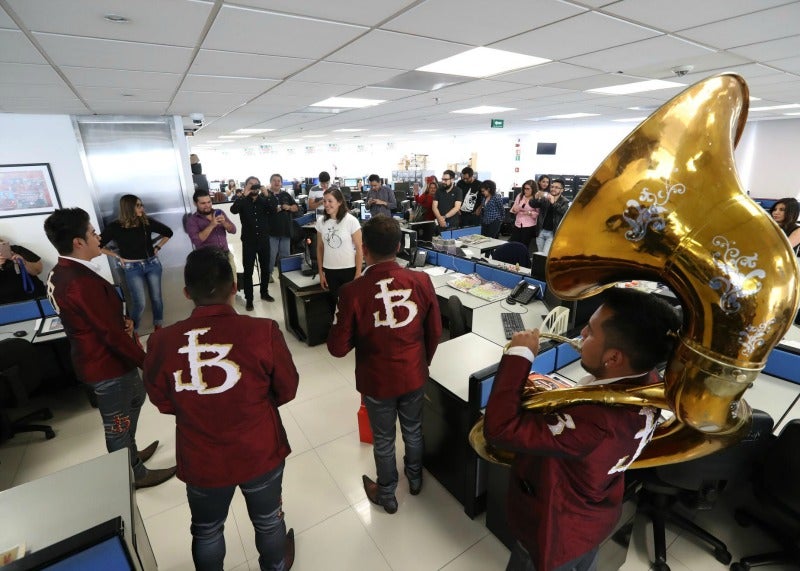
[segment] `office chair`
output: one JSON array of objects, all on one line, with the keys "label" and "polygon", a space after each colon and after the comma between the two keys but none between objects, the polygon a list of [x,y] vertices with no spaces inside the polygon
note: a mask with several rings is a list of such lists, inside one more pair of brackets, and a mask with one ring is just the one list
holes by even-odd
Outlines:
[{"label": "office chair", "polygon": [[[21,390],[33,390],[38,383],[37,381],[24,380],[20,377],[18,364],[0,371],[0,408],[0,443],[5,442],[17,434],[25,432],[43,432],[48,440],[55,437],[55,433],[50,425],[31,424],[37,420],[48,420],[52,418],[52,412],[46,408],[38,409],[16,420],[12,420],[5,407],[6,404],[19,389],[19,387],[25,387]],[[34,386],[25,386],[25,382],[29,383],[33,382]]]},{"label": "office chair", "polygon": [[448,318],[450,337],[452,339],[463,335],[467,332],[467,328],[464,314],[463,305],[459,297],[455,295],[449,297],[447,305],[448,309]]},{"label": "office chair", "polygon": [[563,335],[569,328],[569,316],[570,312],[569,308],[562,306],[557,306],[550,311],[544,319],[540,328],[540,331],[559,335]]},{"label": "office chair", "polygon": [[754,480],[754,488],[759,508],[758,512],[747,509],[737,509],[735,513],[736,522],[744,526],[753,523],[768,532],[771,537],[781,545],[782,550],[748,556],[731,565],[731,571],[747,571],[752,567],[776,564],[794,564],[800,568],[800,454],[800,419],[795,419],[786,424],[770,450],[760,472]]},{"label": "office chair", "polygon": [[714,549],[714,558],[726,565],[730,563],[732,556],[723,542],[674,509],[679,502],[694,510],[711,510],[719,495],[731,480],[746,478],[752,473],[752,468],[765,454],[773,425],[773,420],[767,413],[754,409],[750,433],[740,442],[710,455],[689,461],[633,471],[631,475],[642,484],[639,498],[638,511],[651,517],[653,525],[655,560],[652,569],[656,571],[670,571],[666,559],[665,523],[670,522],[707,543]]},{"label": "office chair", "polygon": [[492,259],[507,263],[518,264],[522,267],[531,268],[531,263],[527,247],[523,244],[516,242],[509,242],[497,247],[492,253]]}]

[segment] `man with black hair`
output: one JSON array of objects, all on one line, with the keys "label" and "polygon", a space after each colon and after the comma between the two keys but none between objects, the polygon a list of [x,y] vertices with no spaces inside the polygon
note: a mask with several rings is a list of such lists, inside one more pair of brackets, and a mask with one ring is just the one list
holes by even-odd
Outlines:
[{"label": "man with black hair", "polygon": [[435,195],[433,202],[432,209],[440,229],[453,229],[459,227],[460,215],[459,217],[463,198],[461,190],[455,183],[455,175],[454,171],[448,169],[443,172],[441,184]]},{"label": "man with black hair", "polygon": [[[658,418],[658,409],[633,405],[615,406],[598,403],[570,405],[548,414],[525,410],[522,406],[522,390],[539,347],[539,331],[533,330],[515,334],[499,366],[486,409],[484,432],[488,443],[515,453],[507,500],[509,526],[516,540],[507,571],[586,571],[596,569],[599,544],[609,535],[620,516],[624,489],[624,471],[635,461],[651,438]],[[656,367],[672,354],[680,321],[672,307],[655,296],[632,290],[613,288],[605,292],[603,301],[582,331],[581,365],[591,374],[578,384],[586,385],[646,386],[660,381]]]},{"label": "man with black hair", "polygon": [[266,271],[269,267],[270,249],[270,237],[268,231],[269,206],[264,193],[266,189],[261,187],[260,180],[254,176],[246,178],[243,194],[236,199],[231,206],[231,214],[239,214],[242,228],[242,237],[243,288],[246,301],[246,310],[251,312],[254,308],[253,301],[253,273],[257,256],[261,274],[260,281],[260,293],[261,299],[271,302],[275,300],[269,293],[269,276]]},{"label": "man with black hair", "polygon": [[554,235],[570,205],[569,200],[563,195],[565,184],[564,179],[552,179],[548,191],[537,191],[530,201],[530,206],[541,209],[537,221],[538,232],[536,242],[538,251],[544,254],[548,254]]},{"label": "man with black hair", "polygon": [[482,211],[483,197],[481,190],[481,182],[475,177],[473,169],[468,166],[461,169],[461,177],[456,185],[461,192],[463,198],[461,206],[460,219],[461,226],[477,226],[481,224],[480,215]]},{"label": "man with black hair", "polygon": [[223,211],[214,209],[210,195],[204,191],[198,191],[192,196],[197,210],[186,219],[186,231],[194,247],[199,248],[210,246],[215,246],[229,252],[226,233],[235,234],[237,230],[235,224],[229,220]]},{"label": "man with black hair", "polygon": [[368,499],[391,514],[397,511],[398,505],[395,493],[398,481],[395,453],[395,426],[398,415],[405,447],[404,465],[411,495],[419,494],[422,487],[422,420],[423,386],[428,377],[428,369],[436,349],[442,328],[438,302],[430,277],[426,274],[402,268],[394,261],[401,242],[401,229],[396,219],[377,215],[362,226],[362,246],[367,266],[361,277],[342,286],[333,325],[326,343],[332,356],[342,357],[355,347],[356,353],[356,388],[361,393],[367,409],[374,440],[373,450],[377,471],[377,483],[364,474],[362,480]]},{"label": "man with black hair", "polygon": [[72,361],[78,378],[94,392],[103,423],[107,450],[111,452],[128,448],[136,487],[141,488],[158,485],[175,475],[176,468],[149,470],[144,464],[156,451],[158,440],[139,452],[135,439],[139,415],[145,399],[145,390],[138,369],[143,364],[144,352],[133,338],[133,322],[124,316],[122,300],[113,286],[100,275],[100,267],[91,261],[101,255],[100,238],[93,227],[87,212],[79,208],[56,209],[44,222],[44,229],[48,239],[59,253],[58,263],[48,276],[47,287],[48,298],[59,316],[71,346]]},{"label": "man with black hair", "polygon": [[308,211],[312,212],[322,205],[324,193],[331,187],[330,180],[331,182],[331,175],[326,171],[321,171],[318,176],[319,184],[312,186],[308,192],[307,205]]},{"label": "man with black hair", "polygon": [[283,180],[281,174],[271,174],[269,191],[267,195],[267,202],[269,206],[269,219],[268,223],[270,238],[270,254],[267,274],[271,279],[276,260],[291,255],[291,241],[292,227],[294,223],[294,215],[299,211],[299,207],[293,197],[282,188]]},{"label": "man with black hair", "polygon": [[396,199],[394,194],[390,188],[386,185],[382,184],[380,177],[376,174],[371,174],[368,178],[370,189],[367,196],[367,208],[369,209],[371,217],[382,215],[392,217],[392,211],[396,208]]},{"label": "man with black hair", "polygon": [[158,331],[150,337],[144,365],[145,386],[151,401],[162,413],[176,415],[178,478],[185,482],[191,515],[192,557],[197,569],[222,569],[225,555],[224,525],[236,487],[241,488],[256,535],[260,569],[290,569],[294,558],[294,538],[292,529],[287,535],[281,501],[283,472],[286,458],[291,451],[277,408],[295,398],[299,377],[282,333],[274,320],[238,315],[232,306],[236,288],[226,254],[218,248],[203,248],[189,253],[184,271],[185,295],[194,302],[195,308],[189,318]]}]

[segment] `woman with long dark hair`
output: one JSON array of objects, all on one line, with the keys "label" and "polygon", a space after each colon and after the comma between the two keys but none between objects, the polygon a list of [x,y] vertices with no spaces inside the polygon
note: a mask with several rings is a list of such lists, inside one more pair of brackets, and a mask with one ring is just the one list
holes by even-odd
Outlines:
[{"label": "woman with long dark hair", "polygon": [[484,197],[481,219],[481,234],[491,238],[497,238],[502,222],[504,215],[504,208],[502,198],[496,194],[496,185],[494,181],[490,180],[486,180],[481,183],[481,191]]},{"label": "woman with long dark hair", "polygon": [[532,180],[526,180],[522,186],[522,191],[516,197],[510,209],[515,216],[514,226],[509,241],[522,243],[530,249],[530,244],[537,232],[537,222],[539,214],[539,208],[530,205],[530,201],[533,199],[535,182]]},{"label": "woman with long dark hair", "polygon": [[346,202],[340,189],[334,187],[325,191],[323,198],[324,216],[316,222],[317,238],[316,252],[321,286],[330,292],[332,309],[335,309],[339,287],[361,275],[363,258],[361,228],[358,218],[349,213]]},{"label": "woman with long dark hair", "polygon": [[[128,305],[130,316],[134,323],[134,333],[138,332],[145,305],[145,289],[149,293],[153,314],[153,323],[156,329],[160,329],[163,323],[163,303],[161,289],[162,268],[158,253],[174,234],[169,227],[146,215],[143,203],[139,197],[129,194],[120,197],[118,219],[107,225],[101,236],[101,248],[104,253],[117,259],[124,274],[131,300]],[[115,243],[118,251],[112,251],[104,247],[111,242]]]},{"label": "woman with long dark hair", "polygon": [[795,198],[782,198],[775,203],[770,210],[773,219],[781,228],[788,238],[792,247],[797,255],[800,255],[800,225],[798,225],[798,218],[800,215],[800,206]]}]

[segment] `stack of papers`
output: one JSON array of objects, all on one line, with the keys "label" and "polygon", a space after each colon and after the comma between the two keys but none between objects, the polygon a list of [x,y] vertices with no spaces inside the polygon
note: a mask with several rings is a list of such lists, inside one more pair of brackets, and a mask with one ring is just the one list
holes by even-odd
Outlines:
[{"label": "stack of papers", "polygon": [[509,295],[511,290],[496,282],[487,280],[474,273],[469,275],[457,274],[455,278],[447,282],[448,285],[456,289],[470,294],[485,300],[492,301],[503,299]]},{"label": "stack of papers", "polygon": [[463,244],[470,245],[476,244],[487,241],[491,238],[478,234],[472,234],[474,235],[469,235],[458,238]]}]

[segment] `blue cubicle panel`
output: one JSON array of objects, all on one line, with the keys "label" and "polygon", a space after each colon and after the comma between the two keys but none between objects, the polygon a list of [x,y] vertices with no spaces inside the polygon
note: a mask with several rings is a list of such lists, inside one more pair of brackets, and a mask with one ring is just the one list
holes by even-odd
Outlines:
[{"label": "blue cubicle panel", "polygon": [[[56,316],[57,314],[54,308],[50,302],[48,298],[39,298],[38,301],[40,308],[42,317],[47,317]],[[122,294],[121,289],[118,289],[118,293],[123,300],[125,298]]]},{"label": "blue cubicle panel", "polygon": [[566,343],[562,343],[556,347],[557,353],[555,366],[554,370],[558,370],[579,359],[580,355],[572,346]]},{"label": "blue cubicle panel", "polygon": [[449,231],[450,236],[454,239],[457,239],[464,236],[476,234],[480,234],[481,226],[473,226],[471,227],[465,227]]},{"label": "blue cubicle panel", "polygon": [[291,271],[300,270],[302,266],[302,254],[297,254],[297,255],[281,258],[279,261],[279,267],[281,272],[283,273]]},{"label": "blue cubicle panel", "polygon": [[790,348],[784,349],[777,346],[770,354],[763,372],[770,375],[792,382],[800,384],[800,353],[795,353]]},{"label": "blue cubicle panel", "polygon": [[0,325],[4,325],[37,319],[41,317],[39,306],[35,300],[29,300],[20,302],[6,304],[0,305]]},{"label": "blue cubicle panel", "polygon": [[469,274],[474,273],[476,264],[470,260],[447,254],[439,253],[438,256],[438,265],[447,269],[453,270],[465,274]]},{"label": "blue cubicle panel", "polygon": [[[480,387],[480,403],[479,408],[482,409],[486,406],[493,384],[495,376],[493,372],[496,371],[497,364],[483,371],[488,372],[492,370],[492,374],[482,375],[481,372],[476,373],[470,377],[470,383],[479,383]],[[547,374],[551,373],[555,370],[556,354],[556,349],[552,348],[536,356],[530,372],[534,373]]]}]

